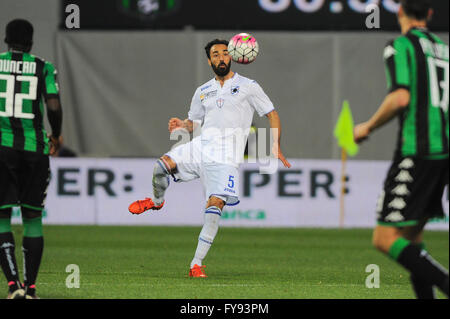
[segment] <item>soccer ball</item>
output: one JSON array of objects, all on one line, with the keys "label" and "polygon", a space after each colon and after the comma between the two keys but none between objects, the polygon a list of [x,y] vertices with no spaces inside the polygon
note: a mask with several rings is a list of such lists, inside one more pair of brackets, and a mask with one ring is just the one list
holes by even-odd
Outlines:
[{"label": "soccer ball", "polygon": [[228,51],[234,61],[241,64],[249,64],[255,60],[259,52],[259,47],[258,43],[254,37],[249,34],[245,33],[241,33],[232,37],[229,43],[228,47]]}]

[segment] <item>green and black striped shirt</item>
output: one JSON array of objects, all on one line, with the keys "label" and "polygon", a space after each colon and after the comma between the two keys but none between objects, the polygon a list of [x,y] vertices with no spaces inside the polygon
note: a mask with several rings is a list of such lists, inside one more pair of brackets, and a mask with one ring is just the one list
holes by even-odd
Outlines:
[{"label": "green and black striped shirt", "polygon": [[44,101],[50,98],[59,96],[59,89],[56,80],[56,72],[55,68],[51,63],[30,54],[17,51],[9,51],[4,53],[0,53],[0,146],[45,154],[49,154],[49,147],[47,135],[44,126]]},{"label": "green and black striped shirt", "polygon": [[388,88],[390,92],[403,88],[407,89],[411,96],[410,104],[399,117],[400,123],[397,151],[403,157],[412,156],[435,159],[448,157],[449,149],[449,48],[439,37],[422,28],[413,28],[407,34],[389,42],[384,51]]}]

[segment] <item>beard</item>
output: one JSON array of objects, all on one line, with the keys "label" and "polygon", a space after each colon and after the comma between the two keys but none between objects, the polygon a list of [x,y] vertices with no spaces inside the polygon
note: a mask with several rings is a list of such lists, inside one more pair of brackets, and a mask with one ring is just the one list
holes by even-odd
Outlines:
[{"label": "beard", "polygon": [[[222,77],[226,76],[230,72],[231,66],[231,60],[230,63],[227,65],[226,63],[222,62],[216,67],[214,64],[211,64],[211,66],[214,72],[217,76]],[[223,66],[225,67],[220,67]]]}]

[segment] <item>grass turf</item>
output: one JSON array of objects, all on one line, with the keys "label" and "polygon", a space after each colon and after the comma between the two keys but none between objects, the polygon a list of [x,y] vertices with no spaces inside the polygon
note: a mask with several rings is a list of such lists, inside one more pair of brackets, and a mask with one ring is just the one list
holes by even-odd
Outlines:
[{"label": "grass turf", "polygon": [[[188,278],[189,265],[195,251],[200,227],[124,227],[90,226],[44,226],[45,248],[37,285],[40,298],[147,298],[216,299],[252,298],[259,299],[335,298],[414,298],[407,271],[371,247],[371,229],[278,229],[256,228],[221,228],[213,246],[204,262],[208,279]],[[426,232],[425,239],[428,250],[434,258],[447,268],[449,263],[449,232]],[[365,271],[368,264],[377,264],[380,268],[380,288],[367,289],[365,285],[367,275]],[[74,263],[80,267],[80,288],[66,288],[66,266]],[[13,227],[17,248],[21,245],[22,227],[17,225]],[[23,269],[20,249],[16,248],[19,269]]]}]

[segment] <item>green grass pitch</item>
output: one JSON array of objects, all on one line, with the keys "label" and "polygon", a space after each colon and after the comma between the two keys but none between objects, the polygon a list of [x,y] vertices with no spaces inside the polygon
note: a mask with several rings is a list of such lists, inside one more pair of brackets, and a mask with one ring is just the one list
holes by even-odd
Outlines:
[{"label": "green grass pitch", "polygon": [[[38,295],[42,298],[119,298],[216,299],[253,298],[262,299],[345,298],[414,298],[407,272],[391,260],[375,250],[371,245],[371,229],[278,229],[256,228],[221,228],[205,261],[207,278],[188,278],[189,265],[195,251],[200,227],[124,227],[90,226],[44,226],[45,244],[44,255],[37,283]],[[428,250],[435,259],[448,268],[449,262],[449,232],[426,232],[425,239]],[[380,268],[380,288],[366,288],[365,282],[368,275],[365,271],[368,264],[377,264]],[[74,263],[80,268],[80,288],[66,288],[66,266]],[[16,224],[13,228],[16,241],[16,255],[18,259],[19,269],[23,270],[21,248],[22,227]]]}]

